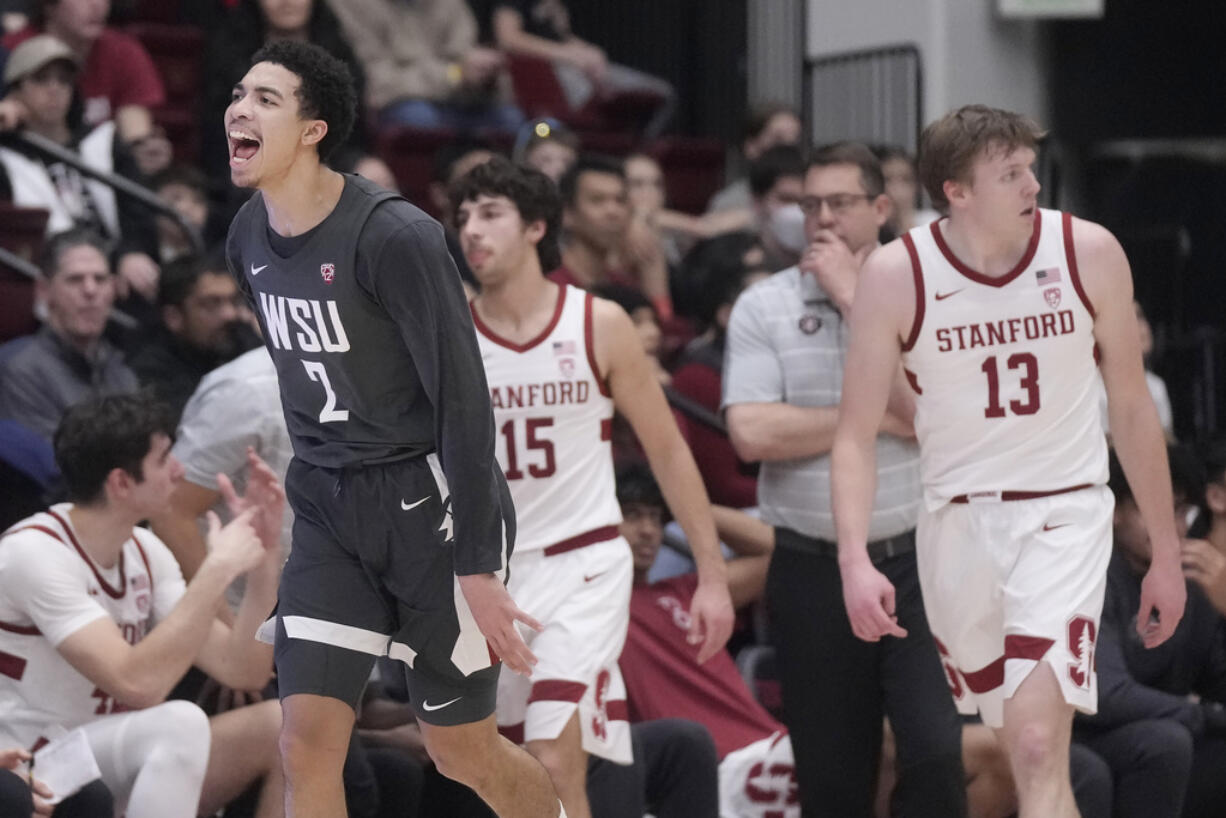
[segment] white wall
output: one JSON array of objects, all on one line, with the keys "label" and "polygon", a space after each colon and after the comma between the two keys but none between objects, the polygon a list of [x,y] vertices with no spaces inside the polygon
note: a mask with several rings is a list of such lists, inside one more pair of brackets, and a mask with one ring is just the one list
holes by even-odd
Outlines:
[{"label": "white wall", "polygon": [[996,15],[995,0],[808,0],[806,55],[811,58],[876,47],[913,43],[920,49],[924,83],[924,117],[928,121],[955,107],[976,102],[1019,111],[1045,122],[1048,118],[1048,99],[1045,87],[1046,44],[1040,24],[1026,20],[1002,20]]}]

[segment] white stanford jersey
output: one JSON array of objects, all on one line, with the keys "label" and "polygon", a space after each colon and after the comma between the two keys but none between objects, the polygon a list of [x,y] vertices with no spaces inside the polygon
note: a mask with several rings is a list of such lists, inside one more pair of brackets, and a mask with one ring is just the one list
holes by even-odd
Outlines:
[{"label": "white stanford jersey", "polygon": [[1034,233],[1022,259],[1008,275],[993,280],[969,268],[953,255],[940,231],[947,219],[910,230],[903,238],[911,260],[917,291],[916,319],[902,355],[908,378],[917,392],[916,434],[921,447],[921,474],[927,509],[934,510],[957,496],[991,501],[1004,492],[1050,492],[1107,481],[1107,450],[1098,407],[1100,380],[1095,357],[1092,308],[1079,278],[1072,238],[1071,215],[1042,209],[1036,215]]},{"label": "white stanford jersey", "polygon": [[99,568],[83,551],[69,520],[70,504],[61,504],[17,523],[0,538],[0,746],[31,746],[56,736],[59,728],[71,729],[103,715],[128,709],[95,686],[61,656],[55,646],[82,627],[107,615],[115,621],[127,643],[135,644],[174,607],[185,587],[172,553],[153,533],[138,528],[124,545],[120,560],[110,569]]},{"label": "white stanford jersey", "polygon": [[498,461],[504,470],[517,513],[516,554],[558,546],[566,548],[614,538],[621,515],[617,499],[610,440],[614,405],[606,384],[600,379],[595,359],[592,324],[592,295],[580,289],[559,284],[557,305],[549,325],[535,338],[518,345],[498,336],[473,312],[496,424]]}]

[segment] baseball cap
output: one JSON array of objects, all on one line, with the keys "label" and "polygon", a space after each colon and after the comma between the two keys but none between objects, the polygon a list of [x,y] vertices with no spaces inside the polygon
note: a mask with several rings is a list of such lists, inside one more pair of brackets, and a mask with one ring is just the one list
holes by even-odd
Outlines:
[{"label": "baseball cap", "polygon": [[75,69],[79,64],[74,52],[64,42],[49,34],[40,34],[25,40],[12,51],[4,68],[3,83],[6,88],[30,74],[39,70],[49,63],[59,60],[65,60],[71,63]]}]

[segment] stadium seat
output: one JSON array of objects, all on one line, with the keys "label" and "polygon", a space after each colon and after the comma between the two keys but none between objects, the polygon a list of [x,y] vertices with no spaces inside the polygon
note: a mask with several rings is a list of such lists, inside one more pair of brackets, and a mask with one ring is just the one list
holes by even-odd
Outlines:
[{"label": "stadium seat", "polygon": [[166,103],[154,111],[154,119],[165,131],[174,148],[176,160],[194,164],[199,158],[200,97],[203,86],[202,56],[204,51],[205,37],[202,31],[192,26],[147,22],[128,24],[126,32],[138,39],[149,53],[160,73],[166,92]]},{"label": "stadium seat", "polygon": [[697,214],[704,212],[710,199],[724,185],[725,146],[719,139],[671,136],[656,140],[648,146],[647,153],[659,162],[663,171],[665,186],[665,199],[672,208],[688,213]]},{"label": "stadium seat", "polygon": [[554,117],[568,125],[572,130],[608,133],[637,134],[663,100],[659,94],[649,91],[620,91],[605,95],[596,94],[578,110],[572,108],[549,60],[543,58],[520,55],[507,55],[507,63],[517,103],[529,118]]},{"label": "stadium seat", "polygon": [[[0,263],[0,343],[33,331],[39,327],[33,311],[35,282],[23,273]],[[7,202],[0,202],[0,246],[31,262],[35,262],[41,249],[48,218],[47,210],[17,207]]]}]

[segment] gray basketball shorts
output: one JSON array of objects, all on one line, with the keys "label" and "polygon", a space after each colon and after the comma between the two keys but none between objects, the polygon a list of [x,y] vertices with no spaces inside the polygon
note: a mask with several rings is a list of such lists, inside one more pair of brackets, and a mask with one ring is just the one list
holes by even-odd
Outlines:
[{"label": "gray basketball shorts", "polygon": [[[493,713],[500,665],[475,623],[454,576],[450,495],[434,454],[389,463],[331,470],[293,459],[286,476],[286,494],[295,514],[292,551],[281,578],[276,616],[275,656],[280,697],[310,693],[339,699],[356,708],[376,658],[387,655],[404,663],[410,700],[421,720],[435,725],[457,725],[481,720]],[[515,532],[510,500],[504,489],[503,509],[506,557]]]}]

